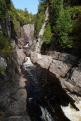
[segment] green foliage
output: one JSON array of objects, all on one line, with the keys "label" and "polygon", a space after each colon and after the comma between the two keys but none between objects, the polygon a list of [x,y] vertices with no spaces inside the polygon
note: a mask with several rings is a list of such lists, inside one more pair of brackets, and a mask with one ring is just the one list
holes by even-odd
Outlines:
[{"label": "green foliage", "polygon": [[49,23],[46,28],[44,33],[43,40],[46,44],[49,44],[51,42],[52,36],[51,27]]},{"label": "green foliage", "polygon": [[73,45],[72,39],[71,39],[69,35],[72,31],[72,22],[71,17],[68,11],[66,10],[68,9],[62,9],[56,23],[56,29],[58,33],[58,36],[60,37],[58,37],[60,45],[65,48],[66,47],[67,47],[71,48]]},{"label": "green foliage", "polygon": [[81,13],[81,6],[72,6],[74,7],[69,7],[68,11],[69,11],[71,15],[79,13]]},{"label": "green foliage", "polygon": [[63,0],[52,0],[50,1],[49,2],[49,10],[50,14],[49,15],[50,19],[50,23],[52,27],[56,25],[56,23],[61,11],[63,8]]},{"label": "green foliage", "polygon": [[[20,21],[16,19],[18,18],[18,15],[15,8],[12,6],[9,10],[8,12],[9,12],[9,15],[10,15],[13,25],[14,28],[13,28],[17,36],[20,37]],[[14,34],[14,33],[13,33]],[[15,36],[15,35],[14,36]]]},{"label": "green foliage", "polygon": [[67,10],[63,10],[61,11],[56,23],[56,28],[57,26],[58,31],[62,31],[67,33],[70,32],[71,32],[72,28],[72,24],[71,17],[68,11]]},{"label": "green foliage", "polygon": [[6,36],[4,36],[1,32],[0,34],[0,54],[2,54],[6,57],[10,56],[12,51],[12,47],[11,47],[9,38]]},{"label": "green foliage", "polygon": [[16,11],[18,15],[18,20],[20,21],[21,25],[28,24],[29,23],[33,23],[34,21],[34,15],[33,15],[27,12],[29,11],[25,10],[27,9],[23,10],[16,9]]},{"label": "green foliage", "polygon": [[73,40],[74,46],[76,48],[78,48],[79,47],[80,49],[81,45],[81,33],[80,35],[81,29],[81,6],[77,6],[79,7],[75,6],[71,8],[68,10],[70,12],[72,20],[72,31],[71,36]]},{"label": "green foliage", "polygon": [[43,23],[45,19],[45,14],[42,12],[41,12],[37,14],[35,22],[35,36],[37,36],[40,30]]},{"label": "green foliage", "polygon": [[40,32],[41,27],[44,22],[45,18],[45,12],[47,4],[46,6],[45,1],[43,3],[43,0],[41,0],[39,4],[38,11],[38,12],[35,18],[35,36],[38,36],[39,30]]},{"label": "green foliage", "polygon": [[23,24],[29,24],[27,23],[31,24],[29,23],[34,23],[34,15],[33,15],[29,13],[28,12],[26,9],[24,10],[15,9],[14,6],[11,6],[10,10],[9,8],[9,14],[11,17],[13,23],[14,29],[15,32],[18,37],[20,37],[21,33],[21,26],[25,25]]},{"label": "green foliage", "polygon": [[50,25],[51,23],[52,32],[54,33],[53,38],[54,41],[58,43],[59,41],[59,45],[64,48],[73,48],[77,46],[78,46],[78,43],[80,46],[81,34],[80,36],[81,26],[81,21],[80,23],[81,17],[81,6],[77,6],[71,7],[70,6],[66,7],[64,5],[64,1],[62,0],[58,1],[60,0],[53,0],[51,1],[50,2]]},{"label": "green foliage", "polygon": [[[6,1],[4,0],[0,0],[0,24],[1,28],[0,33],[0,54],[6,57],[10,56],[12,51],[11,45],[10,44],[10,40],[8,36],[7,26],[6,22],[8,18],[9,14],[8,13],[9,6],[11,5],[11,1],[10,0]],[[2,69],[1,68],[1,70],[2,70]]]},{"label": "green foliage", "polygon": [[0,67],[0,75],[4,75],[6,71],[4,67]]},{"label": "green foliage", "polygon": [[8,35],[8,24],[12,26],[10,26],[11,32],[11,33],[12,36],[10,36],[14,38],[19,37],[20,39],[21,33],[21,26],[23,26],[25,24],[31,23],[32,21],[32,24],[34,19],[32,14],[29,14],[27,10],[25,9],[26,10],[21,10],[15,9],[11,0],[0,0],[0,27],[1,25],[0,32],[0,54],[1,54],[7,57],[8,56],[10,56],[12,52],[12,49],[10,39],[11,39]]},{"label": "green foliage", "polygon": [[23,24],[33,23],[34,19],[33,15],[29,13],[28,12],[25,8],[25,10],[21,10],[15,9],[11,0],[0,0],[0,28],[1,26],[0,31],[0,54],[1,54],[6,57],[11,55],[12,51],[12,49],[10,39],[11,39],[8,33],[9,32],[11,32],[11,37],[14,38],[18,38],[16,37],[20,38],[21,36],[21,26],[25,25]]}]

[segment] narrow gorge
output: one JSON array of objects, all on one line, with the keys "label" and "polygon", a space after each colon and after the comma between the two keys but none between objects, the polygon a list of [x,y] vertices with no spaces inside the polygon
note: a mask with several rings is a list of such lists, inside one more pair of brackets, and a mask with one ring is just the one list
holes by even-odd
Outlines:
[{"label": "narrow gorge", "polygon": [[[37,15],[33,15],[26,10],[19,10],[15,9],[14,5],[9,0],[8,3],[4,0],[4,2],[1,0],[0,3],[1,12],[0,21],[0,121],[81,121],[81,66],[80,41],[77,46],[75,34],[80,38],[78,27],[80,30],[80,27],[73,26],[73,28],[71,28],[73,24],[75,24],[79,21],[80,23],[81,17],[80,8],[73,6],[81,3],[75,1],[75,2],[70,1],[66,2],[55,0],[55,3],[53,0],[49,1],[40,1]],[[71,14],[71,18],[73,23],[67,23],[72,21],[70,21],[70,16],[68,12]],[[74,31],[75,27],[78,32]],[[71,38],[75,36],[75,39]],[[67,43],[67,38],[69,39]]]}]

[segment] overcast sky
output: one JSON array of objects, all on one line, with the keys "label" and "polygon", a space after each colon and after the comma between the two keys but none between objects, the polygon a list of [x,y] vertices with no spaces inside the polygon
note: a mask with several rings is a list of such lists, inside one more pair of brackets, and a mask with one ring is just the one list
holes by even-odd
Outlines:
[{"label": "overcast sky", "polygon": [[26,7],[28,11],[34,14],[37,13],[39,1],[38,3],[39,0],[12,0],[15,7],[21,9],[25,9]]}]

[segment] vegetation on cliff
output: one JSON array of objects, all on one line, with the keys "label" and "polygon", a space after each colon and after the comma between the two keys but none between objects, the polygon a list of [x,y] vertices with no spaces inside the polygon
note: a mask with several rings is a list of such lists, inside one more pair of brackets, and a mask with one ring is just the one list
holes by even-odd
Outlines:
[{"label": "vegetation on cliff", "polygon": [[45,2],[41,1],[40,1],[38,9],[38,12],[35,18],[35,36],[37,37],[41,28],[41,27],[44,22],[45,18],[45,14],[46,6]]},{"label": "vegetation on cliff", "polygon": [[[35,16],[29,13],[28,12],[25,8],[25,10],[19,10],[15,8],[11,0],[0,0],[0,56],[3,56],[1,57],[8,59],[9,57],[10,61],[12,56],[12,51],[13,49],[11,45],[12,40],[13,41],[17,42],[18,38],[20,38],[21,37],[22,29],[21,29],[24,24],[33,23],[34,17]],[[0,74],[4,74],[5,70],[3,66],[2,68],[0,65]]]},{"label": "vegetation on cliff", "polygon": [[[37,10],[39,10],[37,14],[37,18],[38,18],[40,19],[36,19],[35,32],[36,33],[38,33],[41,26],[44,22],[44,16],[45,10],[48,5],[49,9],[49,21],[46,27],[46,30],[44,34],[43,39],[45,42],[46,43],[52,44],[52,48],[54,45],[54,48],[59,48],[64,49],[62,48],[67,49],[65,48],[71,49],[69,50],[75,49],[76,51],[81,48],[81,33],[80,35],[81,27],[81,4],[80,0],[73,0],[75,1],[69,0],[40,0],[39,9]],[[43,15],[41,14],[42,12],[43,14]]]},{"label": "vegetation on cliff", "polygon": [[11,0],[6,0],[8,1],[4,0],[0,0],[0,54],[7,56],[8,56],[10,55],[12,50],[11,47],[11,39],[15,39],[15,40],[21,36],[21,28],[24,24],[33,23],[34,17],[35,16],[29,13],[28,12],[25,8],[25,10],[19,10],[15,8]]},{"label": "vegetation on cliff", "polygon": [[5,1],[7,0],[0,0],[0,53],[7,53],[4,55],[8,55],[11,53],[11,49],[10,40],[11,38],[15,39],[15,40],[21,36],[21,26],[28,23],[34,23],[35,25],[35,37],[38,37],[38,34],[41,28],[41,27],[45,21],[45,11],[48,6],[49,10],[49,20],[47,23],[45,31],[43,36],[42,39],[44,42],[44,43],[52,45],[52,48],[54,45],[54,48],[70,48],[80,49],[81,47],[81,36],[80,32],[81,28],[81,8],[80,4],[81,4],[80,0],[73,0],[75,1],[69,0],[48,0],[40,0],[39,4],[38,11],[37,15],[33,15],[26,10],[28,9],[22,10],[16,9],[13,4],[11,0]]}]

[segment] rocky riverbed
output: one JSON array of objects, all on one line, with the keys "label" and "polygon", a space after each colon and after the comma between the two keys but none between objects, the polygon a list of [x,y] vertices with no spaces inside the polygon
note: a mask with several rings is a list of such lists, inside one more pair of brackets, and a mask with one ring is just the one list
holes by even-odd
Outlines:
[{"label": "rocky riverbed", "polygon": [[[15,46],[12,57],[10,58],[5,59],[4,57],[0,57],[0,67],[4,66],[5,73],[3,73],[0,77],[0,121],[80,121],[81,119],[81,59],[80,59],[69,54],[57,52],[55,51],[52,56],[51,54],[46,55],[42,55],[38,53],[34,52],[30,50],[29,46],[25,46],[23,41],[23,45],[21,44],[23,46]],[[28,37],[31,35],[29,34],[30,35],[26,37]]]},{"label": "rocky riverbed", "polygon": [[[79,100],[78,104],[76,101],[78,100],[73,100],[70,95],[69,97],[65,90],[62,87],[60,83],[59,85],[59,80],[55,78],[56,77],[48,73],[49,72],[45,70],[45,64],[49,64],[47,63],[46,62],[43,66],[42,65],[43,69],[35,65],[33,65],[30,59],[30,57],[28,57],[27,59],[26,57],[26,62],[23,64],[24,68],[27,72],[28,76],[27,77],[29,81],[29,83],[27,89],[28,93],[29,93],[27,101],[28,103],[28,108],[30,116],[31,117],[33,117],[34,118],[30,120],[33,120],[38,121],[42,120],[49,121],[67,121],[71,120],[72,121],[80,121],[81,117],[81,111],[80,105],[81,105],[80,101],[80,97],[78,98]],[[40,58],[39,61],[34,62],[34,63],[39,62],[42,60]],[[38,56],[39,58],[42,56]],[[34,57],[36,56],[34,55],[33,55]],[[75,94],[74,98],[76,96]],[[45,57],[44,60],[45,62]],[[59,92],[58,90],[59,87]],[[50,56],[49,58],[51,58]],[[37,60],[37,57],[36,58]],[[40,65],[41,67],[41,64]]]}]

